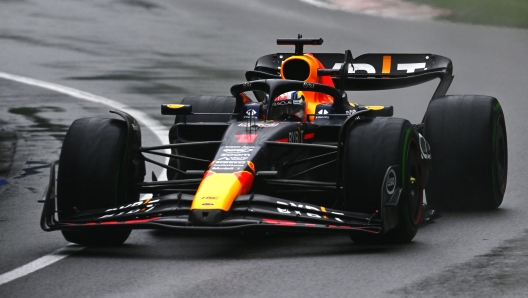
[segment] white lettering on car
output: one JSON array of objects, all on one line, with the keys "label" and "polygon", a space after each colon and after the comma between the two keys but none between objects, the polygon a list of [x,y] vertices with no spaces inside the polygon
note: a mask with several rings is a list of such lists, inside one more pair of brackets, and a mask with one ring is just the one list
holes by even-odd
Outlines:
[{"label": "white lettering on car", "polygon": [[299,143],[299,136],[297,131],[293,131],[295,132],[289,132],[288,137],[288,142],[293,143]]},{"label": "white lettering on car", "polygon": [[[298,204],[291,202],[288,203],[280,201],[277,201],[277,204],[285,206],[290,206],[294,208],[311,210],[320,212],[322,211],[326,213],[326,209],[308,205]],[[299,216],[304,215],[311,217],[318,218],[323,218],[327,219],[329,217],[325,216],[321,216],[321,215],[305,211],[304,213],[298,210],[293,210],[293,214],[294,213]],[[285,208],[277,207],[277,211],[281,213],[290,214],[292,213],[292,211],[287,208]],[[331,214],[338,215],[344,215],[344,213],[334,212],[332,210]],[[344,221],[339,218],[335,216],[333,218],[339,222],[343,222]]]},{"label": "white lettering on car", "polygon": [[[125,206],[121,206],[116,208],[112,208],[105,211],[106,212],[108,212],[120,210],[128,208],[135,207],[143,205],[145,205],[140,208],[134,209],[130,211],[126,212],[125,211],[112,214],[102,215],[104,216],[99,217],[99,219],[117,216],[124,214],[130,214],[135,213],[140,211],[145,212],[152,210],[155,206],[154,204],[159,202],[159,199],[155,199],[157,200],[153,200],[139,201]],[[147,208],[149,209],[144,209]]]},{"label": "white lettering on car", "polygon": [[[285,209],[277,207],[277,210],[281,213],[292,213],[287,209]],[[288,206],[288,204],[280,201],[277,201],[277,204],[285,205]]]},{"label": "white lettering on car", "polygon": [[[371,72],[372,74],[376,73],[376,71],[374,67],[372,65],[364,63],[356,63],[351,65],[349,63],[348,69],[348,73],[355,73],[359,70],[364,71],[370,74]],[[340,69],[342,65],[342,63],[335,63],[333,67],[333,69]]]},{"label": "white lettering on car", "polygon": [[425,69],[426,63],[424,62],[422,63],[411,63],[397,64],[397,70],[406,70],[408,74],[409,73],[413,73],[417,70],[415,69]]},{"label": "white lettering on car", "polygon": [[[355,63],[353,64],[348,66],[348,73],[357,73],[357,71],[364,71],[368,73],[368,74],[372,74],[377,73],[375,69],[372,65],[364,63]],[[426,69],[426,65],[425,61],[420,63],[405,63],[397,64],[397,70],[404,70],[408,73],[413,73],[418,69]],[[332,69],[340,69],[342,65],[342,63],[335,63]]]}]

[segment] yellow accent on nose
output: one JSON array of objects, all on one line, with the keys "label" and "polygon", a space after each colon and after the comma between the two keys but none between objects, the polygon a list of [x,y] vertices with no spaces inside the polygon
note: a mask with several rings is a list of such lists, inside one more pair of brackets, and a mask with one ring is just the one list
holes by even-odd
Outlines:
[{"label": "yellow accent on nose", "polygon": [[167,108],[173,109],[177,109],[182,107],[185,105],[181,104],[167,104],[167,106],[166,104]]},{"label": "yellow accent on nose", "polygon": [[249,176],[251,181],[245,180],[245,183],[242,183],[239,177],[237,177],[236,173],[214,173],[204,178],[201,183],[191,205],[191,210],[200,209],[218,209],[228,211],[236,197],[247,192],[251,186],[252,180],[252,174],[246,172]]},{"label": "yellow accent on nose", "polygon": [[383,110],[384,108],[384,106],[366,106],[365,108],[369,110]]}]

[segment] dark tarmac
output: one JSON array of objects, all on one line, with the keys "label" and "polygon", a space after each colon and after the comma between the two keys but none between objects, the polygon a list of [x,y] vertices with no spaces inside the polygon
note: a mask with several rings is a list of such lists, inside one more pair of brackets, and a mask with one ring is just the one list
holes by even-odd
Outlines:
[{"label": "dark tarmac", "polygon": [[[355,56],[369,52],[433,52],[453,59],[455,78],[449,94],[485,94],[495,96],[500,100],[506,115],[510,160],[509,179],[504,204],[495,212],[444,212],[442,217],[422,227],[412,244],[396,246],[360,246],[341,236],[294,236],[250,240],[233,237],[205,237],[136,230],[121,248],[87,248],[49,266],[0,286],[0,297],[312,297],[316,296],[345,297],[525,297],[527,266],[527,160],[526,94],[528,90],[524,60],[528,55],[528,30],[450,24],[444,22],[395,20],[321,9],[296,1],[202,1],[192,0],[164,1],[111,1],[73,2],[33,0],[29,1],[0,1],[0,72],[20,75],[70,87],[115,100],[145,113],[168,126],[173,119],[159,115],[159,103],[176,103],[188,94],[227,94],[230,86],[243,80],[244,71],[253,68],[256,58],[269,53],[292,50],[274,44],[276,37],[295,37],[300,32],[306,37],[322,37],[326,42],[314,52],[342,52],[349,47]],[[48,165],[59,158],[62,139],[68,126],[79,117],[110,117],[109,107],[0,78],[0,275],[47,255],[67,244],[59,232],[46,233],[38,227],[42,205],[38,203],[48,181]],[[354,100],[370,104],[395,104],[396,115],[416,122],[421,120],[431,93],[431,85],[417,88],[382,92],[375,94],[353,93]],[[143,128],[145,139],[150,145],[159,142],[148,128]]]}]

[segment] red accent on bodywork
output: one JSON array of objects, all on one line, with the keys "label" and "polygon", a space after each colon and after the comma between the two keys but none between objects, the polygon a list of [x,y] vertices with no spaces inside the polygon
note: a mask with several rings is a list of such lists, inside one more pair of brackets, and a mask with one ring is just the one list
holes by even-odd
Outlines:
[{"label": "red accent on bodywork", "polygon": [[263,221],[269,224],[284,225],[288,226],[292,226],[296,225],[296,222],[281,220],[267,219],[263,218]]},{"label": "red accent on bodywork", "polygon": [[147,219],[133,220],[129,220],[125,221],[125,224],[139,223],[143,223],[159,219],[161,217],[156,217]]},{"label": "red accent on bodywork", "polygon": [[305,140],[314,138],[315,134],[316,133],[307,133],[309,134],[305,134],[304,137]]},{"label": "red accent on bodywork", "polygon": [[285,139],[279,139],[275,141],[277,142],[288,142],[289,141],[288,138],[283,138]]},{"label": "red accent on bodywork", "polygon": [[111,221],[91,222],[83,223],[77,224],[79,223],[64,223],[71,226],[86,225],[90,226],[95,225],[116,225],[122,223],[128,224],[135,223],[142,223],[151,221],[156,220],[160,218],[160,216],[152,218],[135,220],[128,220],[123,222],[115,221],[116,220]]},{"label": "red accent on bodywork", "polygon": [[253,102],[250,97],[249,97],[244,93],[243,92],[241,93],[240,94],[243,100],[243,103],[249,103]]},{"label": "red accent on bodywork", "polygon": [[251,189],[254,178],[253,174],[249,172],[245,171],[241,171],[239,172],[235,172],[234,174],[238,179],[240,182],[242,186],[241,190],[241,194],[245,194],[246,193]]},{"label": "red accent on bodywork", "polygon": [[377,234],[380,232],[373,231],[372,232],[371,227],[358,227],[355,229],[365,231],[365,232],[369,232],[373,234]]},{"label": "red accent on bodywork", "polygon": [[238,138],[237,144],[238,143],[253,143],[257,137],[259,135],[255,134],[238,134],[234,136]]},{"label": "red accent on bodywork", "polygon": [[256,173],[255,167],[253,162],[249,161],[247,161],[247,163],[249,167],[252,171],[252,174]]},{"label": "red accent on bodywork", "polygon": [[109,225],[114,224],[118,224],[118,222],[116,221],[109,221],[107,222],[101,222],[101,224],[105,224]]},{"label": "red accent on bodywork", "polygon": [[216,172],[210,171],[206,171],[204,174],[203,178],[201,179],[204,179],[210,176]]}]

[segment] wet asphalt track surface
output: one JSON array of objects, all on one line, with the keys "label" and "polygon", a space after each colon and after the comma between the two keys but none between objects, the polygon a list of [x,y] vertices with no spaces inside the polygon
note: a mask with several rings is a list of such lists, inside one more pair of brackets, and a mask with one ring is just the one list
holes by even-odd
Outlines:
[{"label": "wet asphalt track surface", "polygon": [[[341,52],[349,48],[355,56],[368,52],[433,52],[453,59],[455,79],[448,94],[483,94],[495,96],[501,101],[506,116],[510,156],[508,185],[504,204],[495,212],[444,213],[442,218],[423,226],[412,244],[396,246],[358,246],[344,236],[280,236],[252,239],[214,235],[203,237],[160,232],[135,231],[123,247],[85,249],[38,271],[0,286],[0,297],[251,297],[311,297],[324,295],[331,297],[435,297],[455,296],[466,297],[525,296],[527,276],[528,222],[526,139],[528,114],[525,58],[528,53],[528,31],[432,22],[413,22],[378,18],[316,8],[296,1],[160,1],[93,1],[89,2],[37,1],[5,1],[0,1],[0,72],[12,73],[68,86],[126,103],[169,125],[172,119],[159,116],[159,103],[178,102],[187,94],[227,94],[230,86],[243,80],[244,71],[252,68],[256,59],[265,54],[293,49],[274,45],[276,37],[293,37],[300,32],[306,37],[322,37],[326,42],[314,52]],[[77,117],[108,115],[109,108],[39,88],[0,79],[0,147],[3,151],[0,181],[6,177],[7,185],[0,186],[0,275],[67,245],[59,232],[45,233],[38,226],[41,207],[38,203],[48,179],[45,166],[58,158],[65,129]],[[421,119],[434,86],[428,84],[422,87],[375,94],[351,94],[357,102],[395,105],[395,115],[415,122]],[[143,128],[146,143],[157,142],[151,133]],[[10,170],[5,172],[6,161],[13,154]]]}]

